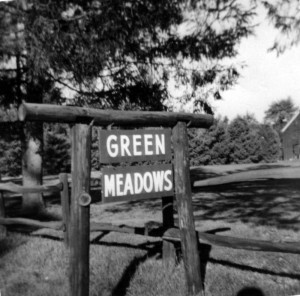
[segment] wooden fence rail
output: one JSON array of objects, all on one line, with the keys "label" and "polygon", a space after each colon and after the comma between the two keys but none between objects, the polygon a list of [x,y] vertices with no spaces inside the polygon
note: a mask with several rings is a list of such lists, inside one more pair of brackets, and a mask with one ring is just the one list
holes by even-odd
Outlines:
[{"label": "wooden fence rail", "polygon": [[198,188],[231,184],[242,182],[257,181],[261,180],[280,179],[293,179],[298,178],[300,170],[299,167],[290,167],[286,168],[282,167],[280,168],[258,169],[250,171],[240,172],[234,173],[227,175],[215,177],[203,180],[196,181],[192,184],[194,188]]},{"label": "wooden fence rail", "polygon": [[0,191],[5,191],[14,193],[18,193],[22,194],[27,193],[49,193],[60,192],[63,188],[63,186],[61,182],[57,184],[53,185],[47,185],[33,186],[27,187],[29,186],[22,186],[15,184],[11,182],[7,182],[9,183],[0,183]]},{"label": "wooden fence rail", "polygon": [[[1,236],[6,236],[6,226],[11,225],[18,225],[34,227],[41,228],[45,228],[64,231],[64,239],[65,243],[68,247],[69,229],[69,214],[69,205],[68,182],[68,174],[59,174],[60,182],[53,184],[49,185],[31,186],[21,186],[11,182],[0,183],[0,233]],[[61,197],[62,211],[63,221],[51,221],[47,222],[26,218],[10,218],[6,217],[5,212],[4,192],[14,193],[21,194],[28,193],[60,193]]]},{"label": "wooden fence rail", "polygon": [[[25,187],[9,182],[0,184],[0,194],[1,198],[0,211],[0,226],[17,225],[22,225],[64,231],[64,239],[67,246],[69,245],[69,237],[70,211],[70,199],[68,190],[69,184],[67,174],[60,174],[60,180],[57,184],[29,187]],[[4,217],[5,215],[3,196],[3,191],[15,193],[31,193],[29,192],[39,193],[60,192],[62,208],[63,222],[56,221],[48,222],[41,221],[25,218],[10,218]],[[261,240],[257,240],[212,234],[198,231],[198,237],[200,242],[215,246],[254,251],[261,251],[300,254],[300,245],[296,242],[273,242]],[[115,232],[137,234],[148,236],[153,236],[153,233],[148,233],[144,227],[137,227],[119,226],[108,223],[103,223],[91,222],[90,228],[90,232]],[[228,176],[223,176],[196,182],[197,186],[213,186],[232,183],[234,181],[245,181],[246,175],[238,179],[232,175]],[[180,231],[176,228],[169,228],[163,235],[163,241],[180,241]],[[255,174],[260,180],[260,177],[267,178],[271,177],[266,170],[255,170]],[[5,230],[1,226],[2,234]],[[281,168],[277,170],[279,175]],[[272,177],[274,175],[272,169]]]},{"label": "wooden fence rail", "polygon": [[[0,215],[0,226],[17,225],[22,225],[64,231],[65,240],[67,247],[69,244],[69,237],[70,211],[70,199],[68,189],[70,181],[67,174],[59,174],[60,182],[52,185],[46,185],[30,187],[24,187],[10,182],[4,183],[0,183],[0,192],[1,198],[0,211],[3,215]],[[10,218],[4,217],[5,210],[3,209],[4,205],[3,196],[4,191],[15,193],[47,193],[60,192],[62,208],[63,222],[55,221],[47,222],[24,218]],[[198,231],[198,237],[200,242],[215,246],[254,251],[261,251],[300,254],[300,245],[296,242],[273,242],[261,240],[257,240],[212,234]],[[148,233],[144,227],[137,227],[119,226],[108,223],[103,223],[91,222],[90,228],[90,232],[115,232],[137,234],[148,236],[153,236],[153,233]],[[237,173],[242,176],[237,179],[236,174],[218,177],[196,182],[197,187],[213,186],[232,183],[246,180],[246,171],[245,176],[241,173]],[[169,228],[163,235],[163,241],[180,241],[180,231],[176,228]],[[271,177],[269,170],[255,170],[255,175],[258,179],[263,178],[269,178],[274,177],[274,168]],[[278,168],[278,174],[281,174],[279,170],[285,169],[283,168]],[[6,231],[0,227],[2,231]],[[288,175],[287,178],[292,177]]]},{"label": "wooden fence rail", "polygon": [[[281,242],[283,243],[260,240],[233,237],[213,234],[202,232],[197,231],[200,242],[205,243],[211,245],[231,248],[236,249],[241,249],[251,251],[276,252],[298,254],[300,254],[300,247],[298,242]],[[173,228],[164,233],[163,239],[171,241],[180,241],[180,233],[179,229]]]},{"label": "wooden fence rail", "polygon": [[42,228],[48,228],[56,230],[64,230],[64,223],[57,221],[53,221],[49,222],[39,221],[27,218],[9,218],[5,217],[7,218],[0,218],[0,224],[3,225],[21,225],[37,227]]}]

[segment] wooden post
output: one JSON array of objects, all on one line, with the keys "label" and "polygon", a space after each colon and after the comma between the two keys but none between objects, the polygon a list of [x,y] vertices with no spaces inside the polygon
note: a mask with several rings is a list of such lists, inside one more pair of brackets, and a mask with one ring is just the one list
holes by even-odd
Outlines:
[{"label": "wooden post", "polygon": [[89,295],[89,248],[90,226],[90,206],[86,202],[87,198],[85,197],[89,196],[90,184],[91,158],[91,126],[81,124],[77,124],[72,127],[72,184],[71,207],[70,242],[70,296],[85,296]]},{"label": "wooden post", "polygon": [[193,214],[191,190],[189,164],[188,141],[186,123],[179,121],[173,129],[174,162],[175,180],[175,191],[177,203],[179,219],[179,224],[181,236],[181,243],[188,290],[188,295],[204,295],[200,269],[200,259],[198,247],[198,242],[195,227]]},{"label": "wooden post", "polygon": [[[3,193],[4,192],[0,191],[0,218],[5,218],[5,209]],[[7,233],[7,230],[5,226],[1,225],[0,226],[0,238],[2,238],[6,237]]]},{"label": "wooden post", "polygon": [[62,184],[63,184],[63,188],[61,192],[60,193],[61,198],[62,214],[63,221],[65,229],[64,230],[64,242],[66,247],[69,248],[70,230],[70,202],[68,180],[68,174],[66,173],[62,173],[60,174],[59,175],[59,179]]},{"label": "wooden post", "polygon": [[[162,200],[162,210],[163,230],[164,232],[168,230],[169,229],[174,227],[173,205],[173,197],[163,197]],[[176,251],[175,244],[169,241],[163,240],[163,248],[162,252],[163,262],[166,267],[171,267],[175,265],[176,263]]]}]

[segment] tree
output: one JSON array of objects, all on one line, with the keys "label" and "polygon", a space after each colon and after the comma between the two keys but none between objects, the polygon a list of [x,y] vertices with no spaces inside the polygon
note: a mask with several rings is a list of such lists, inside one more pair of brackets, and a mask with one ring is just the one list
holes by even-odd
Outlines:
[{"label": "tree", "polygon": [[3,4],[6,11],[16,13],[24,26],[24,34],[20,36],[26,49],[26,61],[20,60],[34,72],[75,90],[77,95],[74,104],[93,104],[102,108],[122,108],[125,102],[130,102],[147,108],[164,109],[163,102],[171,96],[166,87],[171,78],[181,85],[188,84],[191,88],[187,99],[195,98],[195,106],[210,112],[209,104],[205,98],[199,97],[199,92],[207,84],[216,84],[215,89],[210,91],[214,97],[218,98],[221,91],[236,80],[238,73],[235,67],[222,65],[221,59],[236,55],[235,44],[252,32],[251,19],[253,12],[251,8],[243,6],[239,1],[176,1],[156,1],[152,0],[132,1],[111,1],[50,1],[45,4],[39,1],[27,1],[26,10],[21,6],[16,7],[11,4]]},{"label": "tree", "polygon": [[281,155],[281,144],[279,136],[277,132],[272,127],[272,126],[266,124],[262,124],[259,128],[260,148],[260,156],[263,161],[269,163],[273,162],[278,161]]},{"label": "tree", "polygon": [[271,104],[267,110],[265,111],[265,115],[264,119],[266,123],[271,124],[279,134],[281,130],[285,125],[292,117],[294,114],[298,109],[294,104],[291,98],[289,96],[288,98],[279,100],[272,103]]},{"label": "tree", "polygon": [[[0,102],[3,110],[10,106],[16,107],[23,101],[41,103],[45,100],[46,94],[50,95],[52,91],[56,92],[52,81],[36,72],[30,65],[28,55],[31,46],[26,39],[26,15],[28,11],[28,3],[24,1],[15,1],[13,2],[1,3],[0,22],[0,29],[2,41],[0,45],[0,59],[1,63],[0,76],[0,84],[1,88],[0,95]],[[16,130],[21,141],[22,153],[22,167],[23,185],[31,186],[42,184],[42,161],[43,139],[43,127],[42,123],[25,123],[22,128]],[[42,210],[44,206],[41,194],[25,194],[23,200],[22,204],[24,211],[28,214],[35,213]]]},{"label": "tree", "polygon": [[229,163],[257,163],[263,160],[260,155],[260,145],[258,131],[258,124],[252,116],[248,114],[244,117],[239,116],[232,121],[229,125],[227,130],[230,144]]},{"label": "tree", "polygon": [[278,134],[270,125],[258,123],[253,115],[248,114],[243,117],[239,116],[229,123],[227,118],[224,119],[218,118],[208,130],[195,130],[189,131],[190,141],[190,158],[191,164],[195,166],[202,165],[224,164],[235,163],[249,163],[274,162],[278,160],[280,156],[280,142]]},{"label": "tree", "polygon": [[44,133],[44,168],[45,174],[52,174],[50,175],[58,174],[62,172],[70,172],[71,168],[70,137],[69,127],[65,125],[59,124],[45,124]]},{"label": "tree", "polygon": [[9,174],[11,176],[17,176],[21,174],[21,159],[22,155],[20,142],[17,131],[22,127],[18,124],[14,124],[14,125],[6,123],[2,123],[1,129],[0,150],[0,176],[4,176]]},{"label": "tree", "polygon": [[283,53],[286,49],[290,48],[295,45],[299,44],[300,38],[300,9],[298,1],[274,0],[270,0],[266,1],[261,1],[267,10],[268,16],[271,21],[278,30],[279,34],[277,38],[274,42],[274,44],[271,50],[275,50],[279,54]]},{"label": "tree", "polygon": [[201,130],[197,129],[189,130],[189,135],[190,139],[189,141],[190,149],[189,147],[190,161],[191,165],[196,166],[202,165],[221,164],[227,164],[228,162],[229,152],[228,148],[229,144],[227,132],[228,120],[227,118],[217,118],[214,123],[209,129],[205,130]]}]

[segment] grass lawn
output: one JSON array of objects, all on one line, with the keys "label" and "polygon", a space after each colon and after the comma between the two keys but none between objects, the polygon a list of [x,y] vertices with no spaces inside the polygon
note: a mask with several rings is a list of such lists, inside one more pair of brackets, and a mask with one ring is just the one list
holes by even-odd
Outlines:
[{"label": "grass lawn", "polygon": [[[297,179],[274,179],[239,183],[232,185],[226,185],[195,189],[193,199],[196,228],[201,231],[214,231],[221,235],[276,241],[300,241],[299,209],[300,183]],[[162,264],[161,255],[161,243],[159,239],[127,234],[111,233],[105,235],[98,232],[98,238],[91,244],[90,261],[90,295],[136,296],[173,295],[185,295],[185,284],[183,262],[167,270]],[[201,257],[206,296],[229,296],[262,295],[267,296],[300,295],[300,255],[237,250],[201,245]],[[61,241],[10,233],[7,238],[0,240],[0,286],[1,296],[20,295],[24,296],[53,295],[67,295],[67,277],[68,255]],[[91,220],[101,222],[110,222],[120,225],[142,226],[149,221],[161,221],[161,200],[148,200],[139,202],[133,202],[105,205],[95,204],[91,205]],[[252,171],[255,166],[209,167],[202,171],[201,178],[228,174],[239,171]],[[51,204],[49,211],[56,214],[61,210],[59,204]],[[286,167],[290,164],[281,164]]]}]

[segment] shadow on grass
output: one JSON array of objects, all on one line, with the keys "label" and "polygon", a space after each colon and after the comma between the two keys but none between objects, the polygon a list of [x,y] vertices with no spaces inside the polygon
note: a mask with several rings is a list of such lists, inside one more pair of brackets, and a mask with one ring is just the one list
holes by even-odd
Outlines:
[{"label": "shadow on grass", "polygon": [[[132,280],[140,265],[150,258],[156,258],[161,259],[162,255],[162,242],[145,243],[134,246],[129,244],[119,243],[99,242],[100,245],[111,246],[116,246],[136,249],[148,251],[146,254],[136,258],[130,262],[130,263],[123,272],[121,277],[118,283],[114,289],[113,288],[112,296],[124,296]],[[227,267],[234,268],[238,270],[259,273],[259,274],[273,276],[287,278],[295,280],[300,280],[300,274],[280,272],[269,270],[265,268],[258,268],[242,264],[235,263],[230,261],[211,258],[210,257],[211,246],[206,244],[200,244],[201,256],[201,272],[202,282],[205,282],[206,271],[206,267],[208,263],[216,264],[221,265]],[[253,287],[247,287],[242,290],[238,292],[237,296],[245,296],[249,295],[254,296],[262,296],[264,295],[260,289]],[[182,256],[181,251],[178,258],[182,261]]]},{"label": "shadow on grass", "polygon": [[261,181],[245,182],[208,187],[199,188],[193,197],[194,211],[201,213],[195,213],[195,220],[208,220],[231,222],[236,222],[240,221],[246,223],[250,223],[261,226],[262,225],[274,226],[281,229],[300,230],[299,202],[300,190],[300,183],[298,179],[279,179],[275,180],[265,180]]},{"label": "shadow on grass", "polygon": [[[104,246],[124,247],[132,249],[136,249],[148,252],[144,255],[134,259],[126,268],[123,272],[122,276],[117,285],[113,291],[112,296],[121,296],[126,295],[127,288],[129,287],[130,283],[136,272],[139,266],[149,259],[154,258],[158,259],[162,259],[162,241],[155,242],[151,242],[143,243],[138,245],[134,245],[126,243],[110,242],[106,242],[94,240],[92,244],[96,244]],[[208,262],[211,249],[211,246],[206,244],[199,244],[199,250],[201,250],[201,274],[202,282],[205,283],[206,267]],[[182,260],[182,251],[179,242],[174,242],[177,257],[176,261],[179,262]]]},{"label": "shadow on grass", "polygon": [[17,238],[11,238],[7,237],[2,239],[0,239],[0,258],[2,258],[6,254],[13,251],[15,249],[26,243],[29,240],[25,237],[18,236]]},{"label": "shadow on grass", "polygon": [[113,203],[111,207],[106,209],[105,211],[112,214],[121,213],[131,212],[133,209],[140,208],[146,209],[150,211],[161,211],[162,209],[161,199],[159,197],[158,199],[140,200],[125,202],[114,206]]},{"label": "shadow on grass", "polygon": [[235,296],[263,296],[265,295],[262,291],[261,289],[254,287],[246,287],[239,291],[237,295]]},{"label": "shadow on grass", "polygon": [[[300,183],[299,179],[273,179],[271,180],[265,180],[235,183],[210,187],[194,188],[193,200],[194,216],[196,221],[207,220],[230,222],[241,222],[259,226],[273,226],[281,229],[300,230],[299,197],[300,199]],[[113,206],[104,210],[108,213],[127,213],[133,211],[133,209],[140,208],[152,211],[161,211],[162,208],[160,199],[154,199],[142,201],[133,201]],[[176,201],[174,204],[176,209]]]},{"label": "shadow on grass", "polygon": [[113,290],[111,295],[114,296],[121,296],[126,295],[127,289],[129,287],[130,283],[140,264],[144,263],[144,262],[150,258],[152,258],[156,257],[161,258],[162,242],[157,242],[159,243],[144,244],[138,245],[139,249],[146,249],[147,253],[144,255],[140,257],[136,258],[127,266],[122,275],[117,285]]},{"label": "shadow on grass", "polygon": [[[146,254],[138,258],[135,258],[127,267],[124,271],[120,280],[117,285],[112,292],[112,296],[125,296],[131,281],[140,265],[150,258],[154,258],[161,259],[162,257],[162,243],[161,242],[154,244],[152,244],[151,248],[147,247],[148,251]],[[212,246],[207,245],[203,245],[203,247],[201,243],[201,271],[202,283],[206,282],[205,281],[205,273],[210,251]],[[181,258],[182,256],[181,250],[179,250],[179,254],[177,254],[178,258]],[[144,249],[147,244],[143,244],[140,248]]]}]

